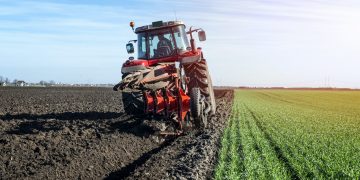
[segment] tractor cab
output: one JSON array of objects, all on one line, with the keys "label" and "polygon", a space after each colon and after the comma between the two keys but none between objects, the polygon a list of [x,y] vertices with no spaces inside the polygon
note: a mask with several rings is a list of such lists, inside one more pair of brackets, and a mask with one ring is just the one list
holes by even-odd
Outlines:
[{"label": "tractor cab", "polygon": [[[150,25],[142,26],[135,29],[135,32],[138,36],[137,40],[130,41],[126,46],[127,50],[129,54],[134,53],[134,47],[133,42],[137,42],[137,53],[138,59],[146,60],[169,61],[175,62],[178,57],[194,49],[189,42],[185,29],[186,27],[182,21],[170,21],[166,22],[158,21],[153,23]],[[199,33],[199,40],[205,40],[205,33],[201,30]],[[187,33],[189,33],[192,40],[191,30]],[[133,28],[133,24],[129,25]]]}]

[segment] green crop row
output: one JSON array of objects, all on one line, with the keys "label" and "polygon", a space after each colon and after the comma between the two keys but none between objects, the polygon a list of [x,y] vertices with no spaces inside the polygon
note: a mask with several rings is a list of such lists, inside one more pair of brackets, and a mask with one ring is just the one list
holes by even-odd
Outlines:
[{"label": "green crop row", "polygon": [[333,179],[360,179],[360,91],[346,91],[272,90],[238,90],[235,95],[234,104],[228,126],[225,130],[221,142],[221,148],[215,174],[215,179]]}]

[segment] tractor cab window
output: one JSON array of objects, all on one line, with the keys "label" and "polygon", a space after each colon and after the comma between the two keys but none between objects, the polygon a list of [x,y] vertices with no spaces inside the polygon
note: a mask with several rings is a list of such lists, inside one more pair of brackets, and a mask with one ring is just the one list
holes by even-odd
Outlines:
[{"label": "tractor cab window", "polygon": [[187,51],[187,48],[190,47],[185,30],[185,27],[183,26],[178,26],[173,28],[173,31],[176,43],[178,53],[181,54]]},{"label": "tractor cab window", "polygon": [[149,50],[149,57],[150,59],[167,57],[173,55],[175,52],[175,46],[173,40],[172,33],[170,29],[163,29],[157,31],[149,32],[148,36]]},{"label": "tractor cab window", "polygon": [[147,59],[146,48],[146,38],[145,33],[140,33],[138,36],[138,58],[141,59]]},{"label": "tractor cab window", "polygon": [[138,34],[138,59],[155,59],[172,56],[177,54],[181,54],[187,51],[190,47],[185,30],[184,24],[179,26],[171,27],[162,29],[144,32]]}]

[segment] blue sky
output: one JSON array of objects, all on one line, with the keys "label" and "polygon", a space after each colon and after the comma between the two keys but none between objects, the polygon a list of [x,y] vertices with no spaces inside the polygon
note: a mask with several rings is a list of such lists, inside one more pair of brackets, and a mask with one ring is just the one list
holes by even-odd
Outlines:
[{"label": "blue sky", "polygon": [[82,0],[0,0],[0,75],[13,79],[17,78],[32,82],[43,80],[51,80],[68,83],[115,83],[120,80],[122,63],[128,58],[125,47],[128,40],[136,38],[129,27],[129,21],[134,20],[137,25],[145,25],[157,20],[174,20],[175,15],[189,26],[203,27],[207,34],[207,41],[196,44],[202,47],[209,64],[215,85],[252,86],[281,86],[292,87],[307,86],[316,87],[328,85],[339,87],[351,87],[360,88],[360,1],[311,0],[307,1],[275,0],[241,0],[219,1],[202,0],[180,1],[152,0],[130,0],[126,1],[104,0],[100,1]]}]

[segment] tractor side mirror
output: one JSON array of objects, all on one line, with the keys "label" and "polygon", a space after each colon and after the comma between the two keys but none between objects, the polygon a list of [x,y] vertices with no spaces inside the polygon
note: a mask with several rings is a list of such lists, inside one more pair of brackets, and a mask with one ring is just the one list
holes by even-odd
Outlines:
[{"label": "tractor side mirror", "polygon": [[126,43],[126,47],[128,54],[130,54],[134,53],[134,45],[132,43],[128,43],[127,45]]},{"label": "tractor side mirror", "polygon": [[199,31],[198,33],[199,41],[205,41],[206,40],[206,36],[205,31],[201,30],[203,31]]}]

